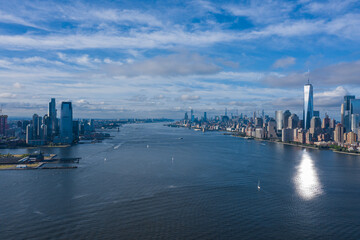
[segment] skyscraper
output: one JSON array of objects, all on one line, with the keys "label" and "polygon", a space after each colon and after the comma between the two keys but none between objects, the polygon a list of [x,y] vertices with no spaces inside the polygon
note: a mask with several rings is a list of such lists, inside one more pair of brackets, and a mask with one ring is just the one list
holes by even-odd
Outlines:
[{"label": "skyscraper", "polygon": [[283,114],[283,128],[288,128],[289,122],[288,124],[289,118],[291,116],[291,112],[288,110],[286,110]]},{"label": "skyscraper", "polygon": [[69,144],[73,142],[73,120],[72,103],[70,102],[62,102],[61,106],[61,110],[60,129],[60,135],[62,143],[66,143]]},{"label": "skyscraper", "polygon": [[5,136],[6,134],[7,124],[7,120],[8,116],[6,115],[0,115],[0,136]]},{"label": "skyscraper", "polygon": [[277,131],[281,131],[283,127],[283,111],[279,111],[281,110],[275,112],[276,128]]},{"label": "skyscraper", "polygon": [[191,122],[194,122],[195,118],[194,116],[194,112],[192,108],[191,110],[191,117],[190,115],[191,119]]},{"label": "skyscraper", "polygon": [[345,132],[349,132],[351,129],[351,113],[352,115],[351,108],[351,101],[355,100],[355,96],[351,95],[346,95],[348,96],[344,96],[344,102],[342,106],[341,118],[343,122],[342,123],[345,129]]},{"label": "skyscraper", "polygon": [[55,98],[51,98],[51,101],[49,103],[48,115],[50,120],[49,121],[49,130],[47,131],[51,132],[51,135],[55,135],[56,131],[57,119],[57,114]]},{"label": "skyscraper", "polygon": [[334,133],[334,141],[339,144],[343,144],[344,142],[344,129],[343,125],[339,123],[339,124],[336,125]]},{"label": "skyscraper", "polygon": [[304,125],[304,129],[309,129],[310,127],[310,123],[313,116],[313,87],[308,81],[308,83],[304,85],[304,104],[303,115]]}]

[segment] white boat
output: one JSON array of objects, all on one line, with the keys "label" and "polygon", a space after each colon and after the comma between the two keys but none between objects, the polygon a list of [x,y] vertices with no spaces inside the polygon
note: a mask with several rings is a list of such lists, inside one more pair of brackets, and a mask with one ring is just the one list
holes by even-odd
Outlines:
[{"label": "white boat", "polygon": [[147,145],[147,148],[149,148],[149,145]]},{"label": "white boat", "polygon": [[258,184],[257,187],[259,191],[260,189],[260,180],[258,180]]}]

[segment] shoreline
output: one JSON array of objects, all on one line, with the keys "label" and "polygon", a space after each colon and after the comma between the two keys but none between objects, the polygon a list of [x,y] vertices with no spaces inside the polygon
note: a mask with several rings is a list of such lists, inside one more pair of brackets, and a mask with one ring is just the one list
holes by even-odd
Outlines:
[{"label": "shoreline", "polygon": [[312,149],[319,150],[329,150],[335,153],[345,154],[350,155],[356,156],[360,156],[360,153],[348,152],[342,151],[338,151],[331,148],[320,148],[315,146],[311,146],[299,144],[285,142],[268,140],[269,139],[259,139],[251,137],[245,137],[237,135],[231,134],[225,134],[225,133],[222,135],[229,135],[245,139],[251,139],[257,141],[268,142],[280,144],[286,145]]}]

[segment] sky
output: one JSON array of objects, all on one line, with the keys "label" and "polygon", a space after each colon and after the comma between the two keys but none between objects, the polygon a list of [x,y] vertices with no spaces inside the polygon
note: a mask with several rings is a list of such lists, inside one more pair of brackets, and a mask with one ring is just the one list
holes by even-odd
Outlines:
[{"label": "sky", "polygon": [[61,101],[72,101],[75,118],[112,118],[157,117],[180,118],[192,108],[199,117],[205,110],[210,117],[224,112],[249,114],[264,109],[265,113],[273,117],[275,110],[289,110],[302,116],[303,86],[309,78],[314,87],[314,109],[338,119],[340,114],[340,105],[345,94],[360,95],[360,2],[355,0],[311,1],[306,0],[290,1],[265,0],[245,1],[207,1],[203,0],[145,1],[130,0],[126,1],[52,1],[0,0],[0,103],[3,113],[13,117],[31,117],[34,113],[45,114],[51,97],[57,98],[58,109]]}]

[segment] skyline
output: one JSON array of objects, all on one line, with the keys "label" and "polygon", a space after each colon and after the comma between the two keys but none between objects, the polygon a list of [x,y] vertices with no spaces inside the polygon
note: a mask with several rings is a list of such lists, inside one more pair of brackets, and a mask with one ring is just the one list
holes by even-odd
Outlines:
[{"label": "skyline", "polygon": [[59,102],[72,100],[77,113],[76,118],[168,117],[179,118],[192,107],[200,115],[205,111],[210,115],[222,113],[226,109],[247,113],[257,110],[268,109],[267,113],[288,109],[300,115],[303,107],[303,86],[307,81],[310,68],[310,81],[314,87],[314,110],[319,110],[322,115],[326,112],[332,117],[339,119],[341,104],[345,95],[360,95],[359,79],[360,73],[360,53],[358,43],[360,39],[360,2],[348,1],[295,2],[273,1],[228,2],[192,1],[169,3],[162,1],[157,2],[123,1],[119,3],[78,1],[74,3],[15,1],[10,2],[2,1],[0,12],[0,80],[2,87],[0,99],[4,114],[16,117],[30,116],[35,112],[41,114],[47,111],[47,102],[54,96]]}]

